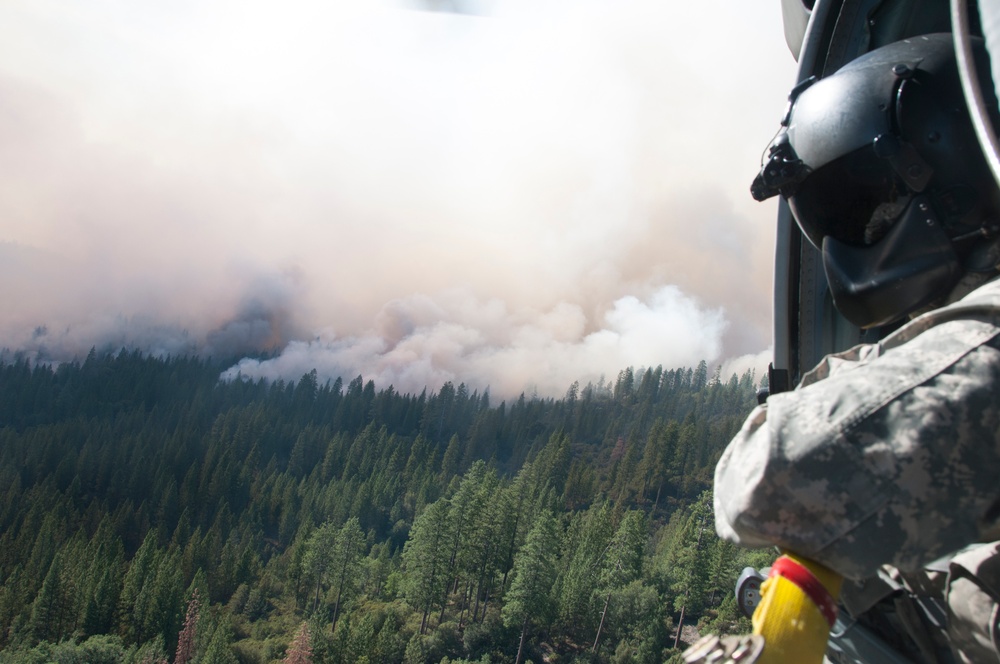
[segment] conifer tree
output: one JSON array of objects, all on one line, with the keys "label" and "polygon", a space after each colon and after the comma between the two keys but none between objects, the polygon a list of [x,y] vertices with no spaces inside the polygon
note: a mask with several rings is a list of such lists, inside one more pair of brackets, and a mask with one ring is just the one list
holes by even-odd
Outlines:
[{"label": "conifer tree", "polygon": [[308,541],[303,559],[303,566],[308,577],[312,579],[314,587],[314,600],[312,610],[315,611],[319,608],[321,591],[331,571],[336,548],[338,531],[333,524],[328,522],[313,532]]},{"label": "conifer tree", "polygon": [[713,536],[712,501],[711,491],[705,491],[693,506],[681,532],[676,535],[668,574],[671,581],[671,589],[675,594],[674,609],[680,612],[674,646],[678,647],[686,613],[701,611],[709,585],[710,557],[708,538]]},{"label": "conifer tree", "polygon": [[342,602],[353,589],[356,581],[355,577],[358,570],[365,543],[364,536],[357,517],[351,517],[337,533],[331,566],[337,590],[331,629],[336,630],[337,621],[340,614]]},{"label": "conifer tree", "polygon": [[479,490],[483,485],[486,472],[486,463],[480,460],[475,463],[460,481],[458,489],[448,502],[449,510],[449,531],[447,535],[447,546],[449,550],[448,571],[450,578],[454,578],[457,584],[460,573],[460,560],[463,556],[463,547],[468,548],[468,534],[477,519],[481,504],[476,500]]},{"label": "conifer tree", "polygon": [[[460,626],[464,621],[465,612],[471,603],[472,593],[478,594],[481,588],[490,585],[500,566],[500,546],[502,537],[503,509],[502,489],[495,470],[491,469],[481,475],[477,484],[473,484],[473,494],[466,507],[468,515],[465,540],[458,556],[455,588],[459,589],[461,580],[466,581],[461,601]],[[476,620],[477,606],[471,619]]]},{"label": "conifer tree", "polygon": [[61,577],[61,558],[57,555],[53,560],[46,575],[41,588],[32,606],[30,628],[34,638],[41,641],[50,640],[55,641],[61,636],[60,631],[62,618],[63,592]]},{"label": "conifer tree", "polygon": [[555,608],[550,593],[556,577],[556,561],[559,539],[557,522],[550,512],[543,512],[536,520],[528,534],[525,544],[516,557],[511,587],[507,593],[502,613],[504,624],[509,627],[520,626],[521,631],[517,655],[515,664],[521,664],[526,637],[531,623],[544,624],[551,620]]},{"label": "conifer tree", "polygon": [[442,595],[443,591],[449,580],[446,575],[449,556],[446,540],[449,525],[448,502],[442,499],[429,505],[415,521],[403,552],[403,563],[405,572],[404,591],[408,602],[422,612],[420,634],[426,633],[429,615],[433,605]]},{"label": "conifer tree", "polygon": [[591,507],[586,512],[575,515],[564,537],[558,593],[559,603],[559,623],[565,629],[581,636],[593,629],[593,612],[591,608],[592,595],[599,582],[599,572],[614,530],[611,521],[611,511],[606,503]]},{"label": "conifer tree", "polygon": [[122,592],[119,601],[119,617],[122,632],[133,642],[140,643],[146,639],[141,638],[142,620],[149,602],[151,592],[147,587],[155,576],[158,563],[158,552],[153,531],[149,531],[140,547],[133,558],[124,579]]},{"label": "conifer tree", "polygon": [[223,619],[215,628],[204,652],[194,661],[198,664],[240,664],[232,650],[231,644],[233,639],[232,627]]},{"label": "conifer tree", "polygon": [[175,551],[163,555],[151,583],[147,582],[143,590],[143,595],[148,591],[150,596],[145,608],[145,614],[141,617],[144,639],[152,635],[159,634],[168,648],[181,626],[181,618],[183,607],[183,590],[179,561],[179,554]]},{"label": "conifer tree", "polygon": [[600,577],[600,588],[606,593],[600,621],[592,650],[596,653],[599,649],[601,634],[604,627],[612,594],[640,577],[642,570],[643,551],[647,538],[645,516],[641,511],[630,511],[624,516],[609,545],[604,557]]},{"label": "conifer tree", "polygon": [[173,664],[186,664],[194,658],[195,654],[195,647],[197,628],[197,624],[200,612],[200,605],[197,588],[192,595],[188,603],[184,624],[182,629],[178,636],[178,643]]},{"label": "conifer tree", "polygon": [[92,635],[112,632],[115,614],[122,585],[124,553],[120,538],[114,534],[110,520],[105,514],[95,534],[87,546],[86,558],[90,562],[86,574],[88,583],[85,596],[80,599],[83,606],[81,626],[85,634]]},{"label": "conifer tree", "polygon": [[448,482],[453,477],[458,474],[462,460],[463,448],[457,433],[451,437],[441,462],[441,470],[440,475],[442,482]]},{"label": "conifer tree", "polygon": [[282,660],[283,664],[311,664],[312,660],[312,649],[310,641],[310,634],[307,622],[302,622],[300,627],[288,649],[285,658]]}]

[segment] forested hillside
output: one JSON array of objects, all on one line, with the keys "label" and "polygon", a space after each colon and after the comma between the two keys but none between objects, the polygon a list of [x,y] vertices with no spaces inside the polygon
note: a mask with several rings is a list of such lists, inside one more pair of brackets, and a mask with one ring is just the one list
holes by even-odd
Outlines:
[{"label": "forested hillside", "polygon": [[15,360],[0,363],[0,662],[494,662],[658,662],[673,657],[678,622],[710,624],[717,631],[747,627],[736,619],[731,588],[743,564],[765,564],[768,554],[739,551],[714,536],[709,488],[715,461],[754,403],[754,378],[711,376],[704,362],[697,369],[623,371],[612,383],[570,387],[562,400],[524,397],[501,403],[459,384],[412,396],[357,379],[320,385],[314,372],[293,383],[219,382],[221,365],[193,358],[162,359],[124,351],[54,368]]}]

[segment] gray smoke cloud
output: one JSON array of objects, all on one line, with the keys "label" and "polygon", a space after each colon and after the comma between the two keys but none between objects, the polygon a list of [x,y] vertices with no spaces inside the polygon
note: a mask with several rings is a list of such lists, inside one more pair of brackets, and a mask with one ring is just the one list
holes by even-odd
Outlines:
[{"label": "gray smoke cloud", "polygon": [[480,390],[488,388],[495,394],[510,395],[526,389],[547,396],[566,392],[568,378],[596,382],[613,367],[645,366],[651,357],[668,366],[682,366],[693,357],[718,358],[721,352],[720,338],[726,322],[722,310],[705,310],[674,286],[667,286],[652,294],[648,302],[629,295],[614,302],[595,331],[587,332],[588,320],[579,305],[563,302],[544,312],[510,312],[502,301],[481,302],[463,292],[444,293],[436,298],[416,297],[387,304],[377,318],[377,328],[365,336],[339,338],[332,333],[313,340],[292,342],[278,357],[262,361],[246,358],[223,374],[226,378],[247,377],[300,376],[315,367],[324,376],[353,376],[360,373],[382,385],[394,385],[400,391],[417,392],[427,385],[439,386],[446,381],[464,382]]},{"label": "gray smoke cloud", "polygon": [[525,390],[560,396],[571,382],[613,375],[626,366],[690,366],[701,360],[758,369],[769,342],[773,206],[753,204],[746,189],[783,104],[794,66],[782,42],[778,8],[711,0],[675,8],[654,0],[557,0],[438,3],[421,12],[411,2],[295,2],[281,7],[258,1],[154,7],[98,0],[85,11],[68,2],[0,6],[0,347],[50,362],[82,357],[91,349],[141,348],[157,354],[203,353],[219,357],[246,356],[223,375],[295,379],[315,367],[324,378],[364,376],[409,392],[459,381],[506,396]]}]

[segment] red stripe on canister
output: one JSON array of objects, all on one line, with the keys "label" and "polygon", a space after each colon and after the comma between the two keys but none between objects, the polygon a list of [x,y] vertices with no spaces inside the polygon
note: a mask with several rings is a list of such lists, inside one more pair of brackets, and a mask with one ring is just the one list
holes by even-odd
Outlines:
[{"label": "red stripe on canister", "polygon": [[769,576],[781,576],[796,584],[813,602],[818,608],[832,629],[836,619],[838,610],[835,601],[829,592],[808,568],[786,556],[780,556],[772,566]]}]

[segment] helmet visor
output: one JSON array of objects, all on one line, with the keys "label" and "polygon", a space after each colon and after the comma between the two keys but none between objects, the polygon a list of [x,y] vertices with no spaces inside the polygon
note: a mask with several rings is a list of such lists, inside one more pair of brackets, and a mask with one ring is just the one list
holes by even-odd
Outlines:
[{"label": "helmet visor", "polygon": [[877,158],[871,146],[865,146],[833,161],[811,173],[788,199],[792,211],[802,231],[816,248],[821,248],[825,237],[830,236],[841,242],[855,246],[867,246],[881,238],[903,210],[909,200],[909,192],[887,159]]}]

